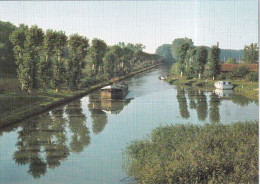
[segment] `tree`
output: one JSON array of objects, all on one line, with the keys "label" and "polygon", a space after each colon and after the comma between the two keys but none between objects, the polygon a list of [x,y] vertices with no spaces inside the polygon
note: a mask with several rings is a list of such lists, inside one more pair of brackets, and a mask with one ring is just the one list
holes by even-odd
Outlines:
[{"label": "tree", "polygon": [[202,74],[204,73],[205,65],[207,63],[208,53],[208,52],[206,48],[207,47],[201,46],[199,47],[198,48],[196,58],[197,70],[199,74],[198,78],[200,79]]},{"label": "tree", "polygon": [[114,76],[114,68],[115,62],[117,58],[115,54],[113,49],[109,49],[109,51],[105,54],[104,59],[104,72],[105,76],[107,76],[109,78]]},{"label": "tree", "polygon": [[[12,33],[14,31],[17,29],[16,26],[8,22],[4,22],[0,21],[0,69],[1,69],[0,73],[3,73],[7,71],[8,71],[9,73],[11,68],[11,71],[15,71],[16,68],[13,47],[11,40],[10,41],[9,37]],[[4,70],[7,68],[8,68],[8,70]]]},{"label": "tree", "polygon": [[24,90],[26,89],[26,73],[23,72],[25,68],[24,65],[23,60],[25,59],[23,58],[24,52],[24,45],[26,38],[26,31],[28,31],[28,27],[25,27],[20,25],[19,28],[12,32],[12,33],[9,38],[14,47],[13,48],[14,55],[15,57],[17,68],[18,81],[19,81],[21,85],[21,89]]},{"label": "tree", "polygon": [[171,51],[171,44],[166,44],[162,45],[157,48],[155,53],[160,56],[164,57],[164,60],[168,63],[173,63],[173,59]]},{"label": "tree", "polygon": [[125,73],[129,73],[127,72],[131,71],[131,62],[133,59],[134,51],[126,47],[124,47],[123,50],[122,63],[121,61],[122,65],[121,65],[124,72]]},{"label": "tree", "polygon": [[232,57],[228,59],[226,63],[229,64],[236,64],[236,59],[233,57]]},{"label": "tree", "polygon": [[55,59],[53,63],[53,78],[52,83],[57,92],[59,92],[59,89],[62,84],[63,83],[64,83],[65,68],[64,63],[62,59],[63,50],[64,48],[67,44],[67,37],[64,32],[60,31],[56,32],[53,32],[55,38],[54,47]]},{"label": "tree", "polygon": [[105,55],[107,48],[107,47],[106,43],[102,40],[96,38],[92,40],[92,44],[89,50],[89,54],[92,65],[92,69],[95,76],[96,75],[102,71],[101,67],[104,55]]},{"label": "tree", "polygon": [[220,60],[219,58],[220,54],[220,50],[218,46],[218,45],[216,46],[212,46],[209,52],[208,65],[208,75],[213,78],[213,81],[216,77],[220,72]]},{"label": "tree", "polygon": [[52,30],[47,30],[45,35],[44,36],[43,50],[43,54],[40,61],[39,66],[39,73],[40,79],[43,85],[44,90],[49,86],[53,77],[53,68],[51,58],[55,52],[54,50],[56,38],[56,33]]},{"label": "tree", "polygon": [[189,51],[190,45],[189,43],[185,43],[183,44],[178,48],[177,55],[178,66],[178,70],[181,76],[182,77],[185,70],[185,59],[188,49]]},{"label": "tree", "polygon": [[24,45],[23,67],[22,70],[24,76],[23,81],[24,79],[25,84],[24,88],[30,93],[32,89],[34,89],[32,90],[38,89],[38,65],[40,58],[40,53],[41,51],[44,38],[44,34],[41,28],[39,28],[35,25],[30,27],[28,31],[26,33],[26,39]]},{"label": "tree", "polygon": [[257,43],[251,43],[250,45],[246,45],[244,48],[244,50],[243,61],[247,63],[254,63],[258,61],[258,53],[259,47],[258,49]]},{"label": "tree", "polygon": [[82,69],[84,66],[84,60],[87,54],[87,50],[89,46],[88,40],[86,37],[80,36],[77,34],[73,34],[75,35],[71,35],[69,39],[69,51],[70,55],[69,60],[69,67],[68,71],[69,75],[69,84],[72,88],[76,89],[80,81],[82,74]]},{"label": "tree", "polygon": [[190,46],[189,50],[188,50],[186,55],[185,58],[185,75],[189,78],[193,78],[195,77],[196,69],[196,53],[197,51],[195,47],[191,46]]},{"label": "tree", "polygon": [[174,61],[177,61],[178,59],[178,50],[184,43],[188,43],[189,45],[193,45],[192,39],[186,38],[178,38],[176,39],[172,42],[171,49],[172,56]]}]

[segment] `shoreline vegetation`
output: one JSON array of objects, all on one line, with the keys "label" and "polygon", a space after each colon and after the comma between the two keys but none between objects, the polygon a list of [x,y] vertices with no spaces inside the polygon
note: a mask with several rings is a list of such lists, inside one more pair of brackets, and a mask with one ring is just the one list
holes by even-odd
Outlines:
[{"label": "shoreline vegetation", "polygon": [[[26,119],[47,111],[54,108],[84,96],[95,90],[96,90],[102,87],[113,83],[114,82],[118,82],[133,76],[137,74],[155,68],[162,64],[156,64],[152,66],[151,66],[132,72],[129,73],[123,76],[116,77],[112,79],[92,85],[88,87],[81,90],[73,91],[62,91],[58,93],[55,91],[38,93],[29,95],[30,96],[33,98],[43,98],[43,100],[35,100],[35,102],[34,103],[32,99],[29,104],[22,104],[25,105],[22,109],[18,109],[12,113],[11,113],[6,116],[2,115],[0,122],[0,128],[3,128]],[[5,98],[8,100],[9,96],[11,99],[12,97],[17,98],[17,102],[25,96],[23,95],[27,95],[29,94],[22,94],[14,93],[12,94],[0,95],[0,101],[1,103],[1,98]]]},{"label": "shoreline vegetation", "polygon": [[183,125],[182,124],[163,126],[154,129],[149,137],[141,140],[137,140],[130,143],[123,153],[125,159],[124,168],[129,176],[135,178],[140,183],[229,183],[258,183],[258,121],[246,122],[239,122],[225,125],[221,124],[207,124],[202,126],[189,124]]},{"label": "shoreline vegetation", "polygon": [[78,34],[66,35],[64,31],[59,31],[50,29],[44,30],[36,25],[29,26],[22,24],[16,26],[8,22],[4,22],[0,21],[0,27],[5,33],[4,40],[0,40],[1,47],[0,51],[6,54],[0,58],[0,127],[6,126],[13,123],[45,111],[53,107],[82,96],[91,91],[118,80],[122,80],[137,73],[141,72],[162,63],[163,58],[158,55],[144,52],[145,46],[141,43],[128,43],[120,42],[114,45],[109,45],[103,40],[94,37],[91,41],[86,37]]},{"label": "shoreline vegetation", "polygon": [[245,45],[244,50],[240,50],[239,52],[229,50],[229,54],[227,54],[225,50],[219,48],[219,43],[210,47],[204,46],[194,46],[192,39],[186,38],[177,38],[170,44],[166,44],[159,47],[156,51],[157,54],[163,57],[166,63],[172,64],[167,80],[170,84],[191,86],[211,89],[214,89],[214,82],[221,80],[227,80],[232,82],[234,86],[234,92],[254,100],[258,100],[258,51],[259,49],[257,43],[252,43],[249,45]]},{"label": "shoreline vegetation", "polygon": [[[172,76],[167,79],[167,82],[170,84],[176,85],[189,86],[206,89],[212,91],[215,89],[214,84],[217,80],[213,81],[214,80],[204,79],[187,79],[186,77]],[[231,79],[227,80],[233,83],[232,84],[234,85],[233,91],[236,93],[246,97],[252,100],[257,101],[258,101],[259,95],[258,82],[249,82],[238,80],[229,80]]]}]

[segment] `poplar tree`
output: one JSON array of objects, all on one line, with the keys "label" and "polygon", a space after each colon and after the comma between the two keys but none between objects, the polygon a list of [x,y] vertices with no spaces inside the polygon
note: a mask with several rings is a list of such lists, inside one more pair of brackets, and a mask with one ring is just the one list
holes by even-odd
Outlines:
[{"label": "poplar tree", "polygon": [[207,63],[208,53],[208,52],[206,48],[207,47],[201,46],[199,47],[198,48],[196,56],[196,60],[197,70],[199,74],[198,73],[198,78],[201,79],[201,75],[204,73],[205,65]]},{"label": "poplar tree", "polygon": [[95,75],[96,75],[102,72],[102,64],[103,58],[106,52],[107,48],[107,47],[106,43],[102,40],[96,38],[92,40],[92,44],[89,50],[89,54],[92,66],[92,70],[94,74]]},{"label": "poplar tree", "polygon": [[249,45],[246,45],[244,48],[244,50],[243,61],[247,63],[256,63],[258,60],[258,53],[259,47],[258,49],[257,43],[253,43]]},{"label": "poplar tree", "polygon": [[178,48],[177,53],[177,58],[178,70],[180,74],[181,78],[182,77],[185,70],[185,59],[188,49],[189,51],[190,45],[189,43],[185,43],[183,44]]},{"label": "poplar tree", "polygon": [[43,85],[44,90],[49,86],[53,77],[53,68],[51,59],[53,56],[54,52],[54,48],[56,39],[56,35],[54,31],[52,30],[47,30],[45,35],[44,36],[43,50],[43,54],[41,58],[41,60],[39,64],[39,73],[40,79]]},{"label": "poplar tree", "polygon": [[114,67],[115,63],[116,59],[117,59],[113,49],[109,49],[109,51],[105,54],[104,59],[104,73],[107,78],[114,77],[114,71],[115,65]]},{"label": "poplar tree", "polygon": [[60,88],[60,87],[64,82],[65,68],[64,62],[62,56],[63,52],[62,52],[64,48],[67,44],[67,37],[64,32],[60,31],[52,33],[54,34],[53,36],[55,37],[54,48],[55,59],[53,63],[53,78],[52,83],[57,92],[59,92]]},{"label": "poplar tree", "polygon": [[208,72],[209,76],[213,78],[214,81],[215,79],[220,72],[220,58],[219,60],[220,55],[220,51],[219,47],[214,45],[215,46],[212,46],[209,52],[208,65]]},{"label": "poplar tree", "polygon": [[38,65],[40,58],[40,50],[41,52],[44,36],[44,34],[42,30],[35,25],[30,27],[28,31],[26,33],[26,38],[24,46],[23,66],[23,72],[25,83],[25,89],[27,89],[29,93],[33,90],[38,89]]},{"label": "poplar tree", "polygon": [[24,51],[24,45],[26,38],[26,31],[28,31],[28,27],[23,26],[25,25],[20,25],[19,28],[12,32],[9,38],[13,45],[14,45],[13,49],[17,67],[18,82],[19,81],[21,85],[21,89],[24,90],[28,89],[26,80],[26,76],[24,72],[23,72],[25,68],[24,67],[23,59]]},{"label": "poplar tree", "polygon": [[69,55],[70,53],[68,67],[69,67],[68,71],[69,75],[69,83],[70,87],[76,89],[80,81],[80,79],[82,75],[82,70],[84,66],[84,61],[86,57],[89,45],[88,41],[89,41],[86,37],[80,36],[77,34],[73,34],[75,35],[71,35],[69,39]]}]

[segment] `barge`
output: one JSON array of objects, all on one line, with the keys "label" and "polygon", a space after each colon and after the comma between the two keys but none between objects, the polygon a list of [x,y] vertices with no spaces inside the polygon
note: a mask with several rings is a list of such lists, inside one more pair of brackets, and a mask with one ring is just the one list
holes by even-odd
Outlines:
[{"label": "barge", "polygon": [[101,87],[101,99],[123,99],[126,95],[128,92],[128,85],[124,83],[119,83],[121,84],[115,84],[103,87],[102,89]]}]

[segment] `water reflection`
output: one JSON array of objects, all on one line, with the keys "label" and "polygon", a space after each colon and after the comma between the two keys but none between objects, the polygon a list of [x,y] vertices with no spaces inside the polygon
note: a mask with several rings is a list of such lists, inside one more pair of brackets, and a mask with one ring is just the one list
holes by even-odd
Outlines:
[{"label": "water reflection", "polygon": [[198,89],[197,100],[197,110],[196,108],[197,115],[199,120],[205,121],[207,117],[208,111],[207,97],[204,92],[203,90]]},{"label": "water reflection", "polygon": [[210,110],[209,115],[210,120],[212,123],[216,123],[220,122],[220,116],[219,107],[221,103],[220,98],[219,96],[214,93],[211,93],[210,96],[210,107],[209,112]]},{"label": "water reflection", "polygon": [[179,105],[180,114],[182,118],[187,119],[191,116],[190,115],[188,108],[187,101],[185,94],[185,91],[183,87],[177,87],[177,98]]},{"label": "water reflection", "polygon": [[123,109],[126,105],[130,103],[130,100],[126,99],[117,99],[113,100],[105,99],[101,99],[101,94],[96,92],[89,95],[89,103],[88,107],[91,113],[92,123],[92,129],[95,134],[98,134],[103,130],[107,123],[107,114],[119,114]]},{"label": "water reflection", "polygon": [[[47,172],[47,168],[54,169],[60,165],[62,161],[66,160],[70,152],[80,153],[84,148],[90,144],[89,130],[86,125],[86,117],[83,113],[80,100],[77,100],[64,107],[60,107],[50,112],[41,115],[31,119],[21,124],[18,133],[18,140],[16,146],[17,150],[14,152],[13,157],[14,161],[19,165],[29,165],[28,174],[32,175],[35,178],[39,178]],[[68,127],[72,135],[69,143],[68,140],[67,135],[66,127]]]}]

